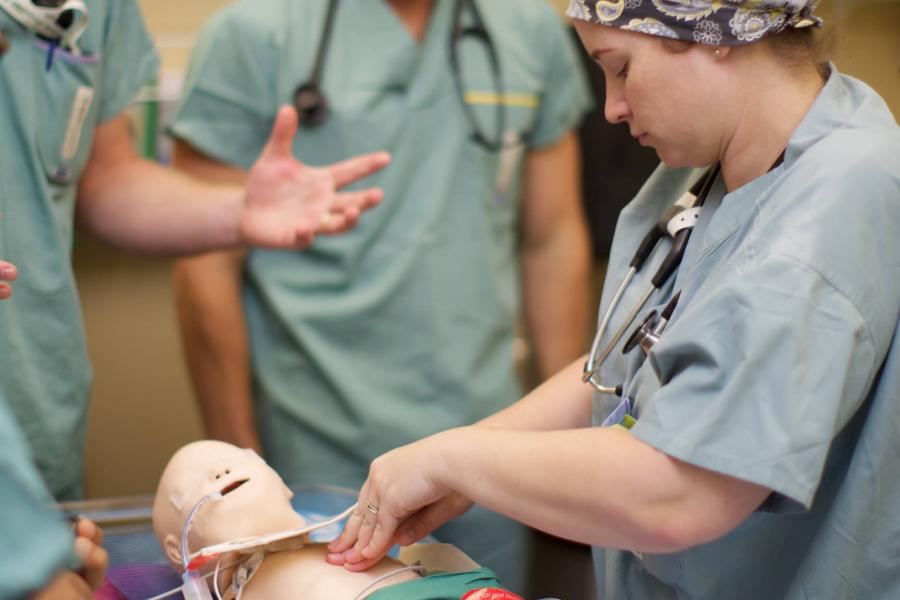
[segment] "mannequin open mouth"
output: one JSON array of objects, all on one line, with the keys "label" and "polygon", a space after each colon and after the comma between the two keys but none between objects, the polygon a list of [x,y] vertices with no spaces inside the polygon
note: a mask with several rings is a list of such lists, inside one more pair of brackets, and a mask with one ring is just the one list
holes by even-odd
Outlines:
[{"label": "mannequin open mouth", "polygon": [[247,479],[238,480],[229,484],[221,489],[221,494],[224,496],[233,491],[237,489],[241,486],[250,481],[248,477]]}]

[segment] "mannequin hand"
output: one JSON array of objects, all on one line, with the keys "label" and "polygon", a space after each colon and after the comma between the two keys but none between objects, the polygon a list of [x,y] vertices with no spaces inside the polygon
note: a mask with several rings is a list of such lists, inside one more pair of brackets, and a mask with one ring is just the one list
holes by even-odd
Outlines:
[{"label": "mannequin hand", "polygon": [[[377,563],[395,543],[410,544],[420,539],[449,520],[467,511],[472,505],[471,501],[449,490],[442,481],[443,462],[441,447],[449,432],[444,432],[392,451],[373,461],[368,478],[360,492],[357,509],[352,513],[341,535],[329,545],[328,563],[342,565],[352,571],[362,571]],[[370,504],[379,508],[374,515],[369,509]]]},{"label": "mannequin hand", "polygon": [[16,279],[18,273],[15,266],[8,262],[0,261],[0,301],[9,298],[12,294],[12,286],[8,283]]},{"label": "mannequin hand", "polygon": [[302,164],[293,157],[292,148],[298,125],[297,112],[291,107],[282,107],[279,111],[268,143],[249,173],[240,226],[242,240],[249,245],[276,248],[301,248],[309,246],[317,233],[330,234],[339,233],[353,227],[361,212],[376,205],[382,198],[382,191],[375,188],[338,194],[337,190],[385,167],[390,159],[387,153],[375,153],[354,158],[325,167],[312,167]]}]

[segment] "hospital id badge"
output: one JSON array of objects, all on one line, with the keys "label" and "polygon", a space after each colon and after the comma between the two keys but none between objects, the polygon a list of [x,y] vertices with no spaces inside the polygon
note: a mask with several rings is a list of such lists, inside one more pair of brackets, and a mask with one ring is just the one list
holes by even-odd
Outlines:
[{"label": "hospital id badge", "polygon": [[510,130],[503,137],[499,154],[499,164],[494,185],[494,192],[495,202],[501,204],[505,202],[508,192],[520,165],[525,149],[525,142],[522,135]]}]

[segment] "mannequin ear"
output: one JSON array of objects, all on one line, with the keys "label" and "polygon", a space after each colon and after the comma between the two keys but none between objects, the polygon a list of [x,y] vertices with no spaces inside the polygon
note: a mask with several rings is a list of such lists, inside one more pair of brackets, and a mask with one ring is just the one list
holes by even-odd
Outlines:
[{"label": "mannequin ear", "polygon": [[170,562],[177,565],[181,565],[182,559],[180,548],[180,542],[176,536],[170,533],[165,536],[164,547],[166,555]]}]

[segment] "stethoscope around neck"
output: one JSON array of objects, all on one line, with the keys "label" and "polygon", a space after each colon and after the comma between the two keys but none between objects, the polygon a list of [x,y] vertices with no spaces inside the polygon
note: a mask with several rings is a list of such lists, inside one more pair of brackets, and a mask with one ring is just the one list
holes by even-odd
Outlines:
[{"label": "stethoscope around neck", "polygon": [[[472,132],[472,140],[490,152],[497,152],[502,149],[505,124],[505,111],[501,67],[497,52],[477,5],[474,0],[456,0],[454,19],[449,42],[450,46],[449,56],[456,90]],[[468,36],[485,44],[493,78],[496,98],[496,126],[494,136],[490,137],[482,130],[470,105],[466,102],[458,50],[459,43]],[[297,86],[294,92],[293,100],[302,126],[315,127],[325,122],[329,114],[329,103],[321,87],[322,74],[327,51],[332,35],[338,0],[329,0],[323,31],[319,43],[312,73],[309,80]],[[467,26],[462,25],[464,9],[469,9],[473,23]]]},{"label": "stethoscope around neck", "polygon": [[[721,168],[717,164],[712,167],[674,204],[667,210],[645,235],[629,264],[629,268],[602,318],[583,369],[582,380],[590,384],[600,393],[622,395],[622,385],[608,386],[599,381],[599,370],[653,294],[659,290],[679,267],[692,232],[704,203]],[[635,276],[641,269],[661,239],[668,234],[672,239],[672,245],[653,277],[650,284],[606,346],[600,351],[600,345],[608,328],[611,317]],[[622,352],[626,354],[639,345],[646,354],[659,339],[671,318],[680,297],[679,291],[672,298],[660,314],[653,310],[630,335],[623,348]]]}]

